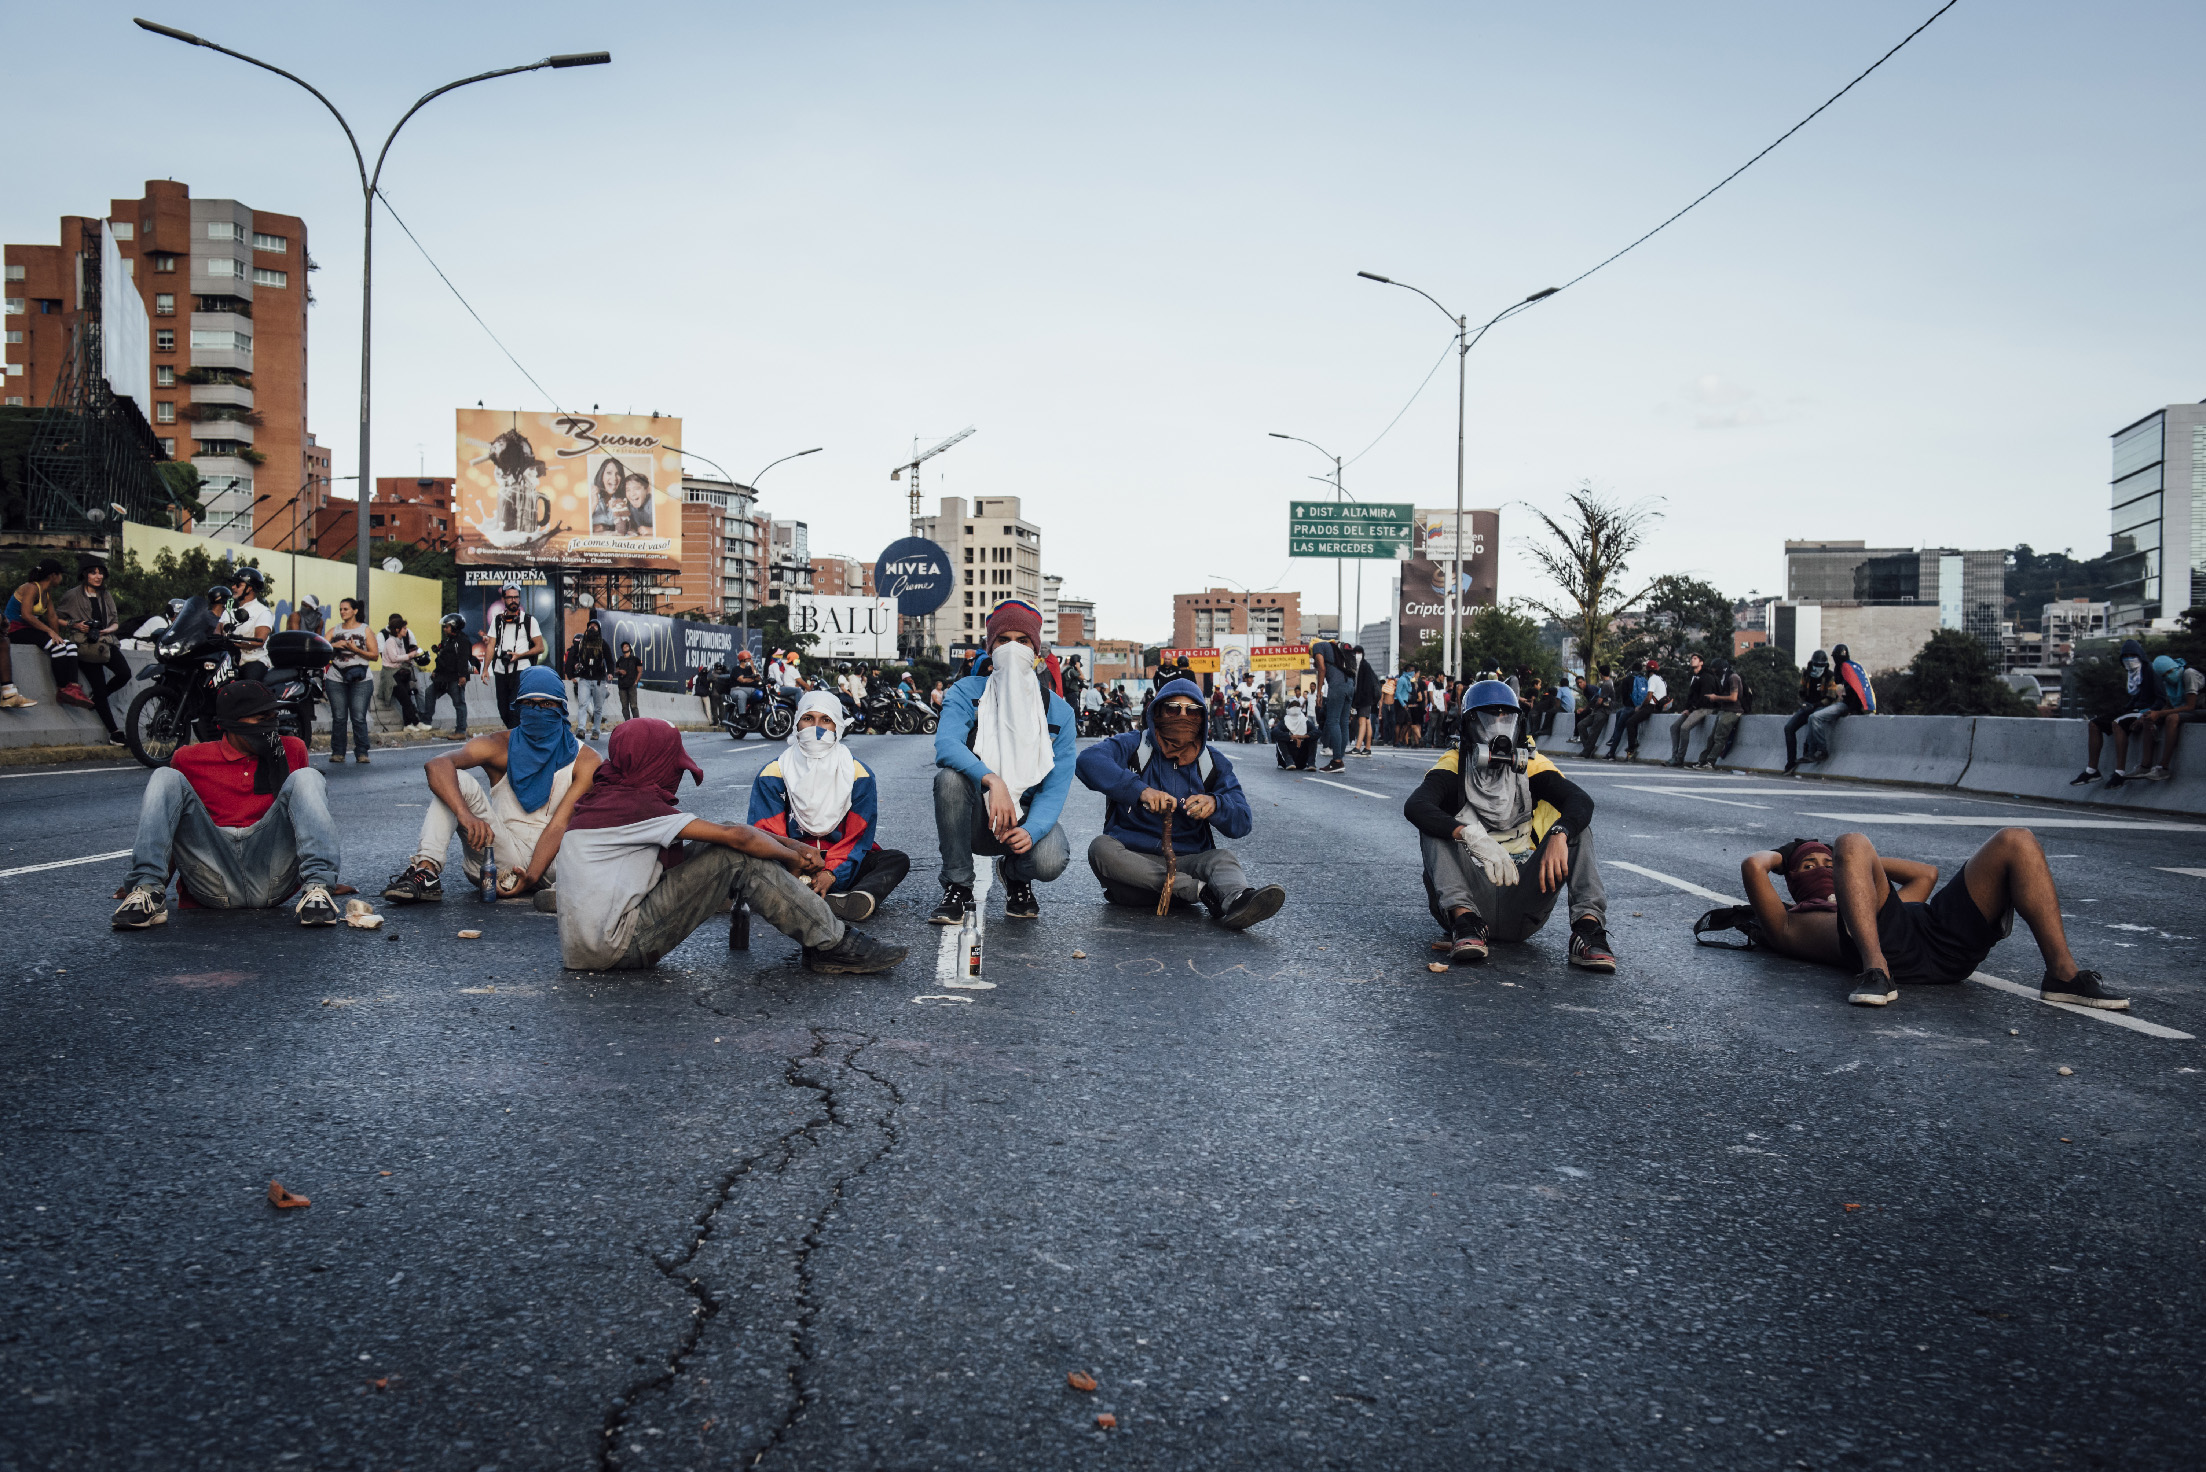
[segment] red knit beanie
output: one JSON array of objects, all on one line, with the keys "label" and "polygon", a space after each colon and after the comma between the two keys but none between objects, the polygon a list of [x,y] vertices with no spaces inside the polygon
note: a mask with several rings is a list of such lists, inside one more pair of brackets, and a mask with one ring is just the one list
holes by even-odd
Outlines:
[{"label": "red knit beanie", "polygon": [[999,604],[987,618],[988,645],[992,648],[1003,633],[1014,632],[1026,634],[1029,643],[1040,653],[1042,644],[1042,618],[1038,609],[1024,601],[1013,599]]}]

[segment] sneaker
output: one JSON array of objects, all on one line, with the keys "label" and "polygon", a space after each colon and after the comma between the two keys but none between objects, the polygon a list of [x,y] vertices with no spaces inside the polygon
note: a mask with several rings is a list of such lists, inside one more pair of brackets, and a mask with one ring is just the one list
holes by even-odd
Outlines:
[{"label": "sneaker", "polygon": [[961,925],[965,912],[974,906],[974,895],[970,885],[946,882],[943,886],[943,898],[929,917],[929,922],[938,925]]},{"label": "sneaker", "polygon": [[79,686],[73,684],[60,687],[56,697],[65,705],[88,710],[96,709],[94,702]]},{"label": "sneaker", "polygon": [[2105,987],[2103,975],[2095,970],[2079,970],[2071,980],[2065,983],[2055,983],[2049,976],[2041,981],[2040,997],[2041,1001],[2108,1010],[2129,1010],[2129,1000],[2110,991]]},{"label": "sneaker", "polygon": [[359,753],[355,755],[354,759],[357,764],[370,764],[370,757],[365,753]]},{"label": "sneaker", "polygon": [[816,973],[835,974],[868,974],[887,970],[906,958],[908,947],[889,945],[870,937],[853,927],[846,927],[843,938],[832,947],[804,947],[803,956],[806,969]]},{"label": "sneaker", "polygon": [[1317,769],[1322,773],[1338,773],[1346,770],[1344,760],[1335,759],[1332,763]]},{"label": "sneaker", "polygon": [[12,686],[8,686],[4,690],[0,690],[0,709],[30,708],[35,706],[40,702],[24,696]]},{"label": "sneaker", "polygon": [[863,921],[870,917],[876,908],[876,898],[869,892],[852,890],[847,892],[831,893],[824,897],[828,908],[839,918],[847,922]]},{"label": "sneaker", "polygon": [[114,929],[145,929],[165,923],[168,917],[164,891],[142,884],[131,889],[112,915],[111,924]]},{"label": "sneaker", "polygon": [[1797,761],[1788,763],[1782,770],[1781,776],[1791,777],[1797,775],[1798,765]]},{"label": "sneaker", "polygon": [[1476,965],[1483,964],[1488,957],[1488,927],[1483,918],[1471,912],[1454,918],[1450,931],[1449,964]]},{"label": "sneaker", "polygon": [[2101,774],[2096,767],[2087,766],[2080,774],[2071,779],[2069,785],[2088,785],[2101,780]]},{"label": "sneaker", "polygon": [[1573,924],[1567,950],[1568,964],[1591,971],[1613,974],[1618,967],[1601,922],[1588,916]]},{"label": "sneaker", "polygon": [[302,926],[335,926],[341,918],[339,909],[326,887],[317,884],[307,886],[295,907],[295,914]]},{"label": "sneaker", "polygon": [[127,737],[118,732],[110,732],[107,738],[108,744],[115,746],[128,746]]},{"label": "sneaker", "polygon": [[381,896],[391,904],[438,903],[444,898],[440,868],[418,861],[391,878]]},{"label": "sneaker", "polygon": [[1244,889],[1225,902],[1216,917],[1221,927],[1234,931],[1245,930],[1275,915],[1285,903],[1284,889],[1276,884]]},{"label": "sneaker", "polygon": [[1899,991],[1885,970],[1867,970],[1859,975],[1847,999],[1852,1005],[1883,1006],[1896,999]]},{"label": "sneaker", "polygon": [[2129,777],[2117,768],[2108,777],[2105,784],[2105,790],[2112,791],[2120,788],[2125,785]]},{"label": "sneaker", "polygon": [[1006,919],[1039,919],[1040,909],[1031,881],[1005,883],[1005,903],[1004,914]]},{"label": "sneaker", "polygon": [[2170,780],[2170,774],[2167,767],[2163,765],[2156,765],[2143,775],[2146,780],[2161,782]]}]

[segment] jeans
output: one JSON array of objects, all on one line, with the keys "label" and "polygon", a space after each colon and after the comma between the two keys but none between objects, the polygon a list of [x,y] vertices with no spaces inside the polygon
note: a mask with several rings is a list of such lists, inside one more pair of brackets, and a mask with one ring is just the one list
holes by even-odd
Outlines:
[{"label": "jeans", "polygon": [[362,667],[356,679],[347,679],[344,671],[334,671],[326,684],[331,707],[331,752],[333,761],[342,761],[346,752],[348,719],[356,750],[363,755],[370,749],[369,724],[374,682]]},{"label": "jeans", "polygon": [[581,714],[585,717],[589,735],[594,738],[605,728],[604,711],[609,682],[603,679],[593,680],[584,679],[576,681],[577,703]]},{"label": "jeans", "polygon": [[636,685],[618,685],[618,691],[621,719],[635,719],[638,714]]},{"label": "jeans", "polygon": [[1611,710],[1604,708],[1579,713],[1573,737],[1580,746],[1582,755],[1587,759],[1593,758],[1602,736],[1610,723]]},{"label": "jeans", "polygon": [[1652,706],[1639,706],[1626,713],[1617,721],[1609,741],[1606,754],[1613,759],[1620,744],[1628,744],[1628,753],[1635,758],[1638,752],[1640,728],[1657,713]]},{"label": "jeans", "polygon": [[934,800],[943,884],[972,885],[975,877],[974,855],[1001,857],[1005,883],[1049,882],[1060,876],[1069,863],[1069,841],[1060,823],[1035,839],[1026,854],[1016,855],[1000,844],[990,831],[982,788],[951,768],[939,768],[934,785]]},{"label": "jeans", "polygon": [[1487,922],[1491,939],[1508,942],[1523,941],[1543,926],[1564,889],[1568,890],[1570,918],[1590,916],[1605,925],[1605,890],[1595,862],[1590,832],[1582,832],[1569,840],[1570,866],[1566,886],[1542,894],[1537,880],[1536,846],[1532,855],[1519,859],[1519,879],[1513,886],[1497,887],[1487,878],[1482,867],[1470,861],[1459,842],[1420,834],[1428,906],[1436,920],[1446,928],[1454,911],[1467,907]]},{"label": "jeans", "polygon": [[1831,739],[1832,729],[1838,721],[1850,713],[1844,700],[1839,699],[1807,714],[1807,735],[1804,743],[1803,760],[1810,762],[1827,761],[1832,753]]},{"label": "jeans", "polygon": [[454,705],[454,736],[465,736],[467,729],[466,675],[461,675],[448,680],[441,676],[432,679],[422,709],[422,720],[433,723],[437,701],[442,696],[449,695]]},{"label": "jeans", "polygon": [[754,912],[776,929],[809,948],[833,946],[842,940],[845,927],[808,884],[789,873],[780,863],[710,843],[693,841],[683,844],[684,860],[665,873],[639,904],[633,938],[617,969],[649,969],[709,919],[729,913],[731,900],[747,901]]},{"label": "jeans", "polygon": [[[1164,885],[1166,864],[1162,853],[1147,853],[1132,849],[1107,833],[1092,840],[1087,855],[1091,870],[1102,885],[1108,903],[1153,910]],[[1173,903],[1193,905],[1203,900],[1206,888],[1212,902],[1221,905],[1250,886],[1236,856],[1223,846],[1177,856]]]},{"label": "jeans", "polygon": [[154,771],[143,794],[128,883],[165,890],[172,862],[183,886],[197,903],[211,909],[270,908],[280,903],[302,884],[328,886],[337,882],[341,855],[338,831],[327,806],[323,774],[310,768],[290,772],[268,812],[250,828],[228,829],[217,826],[185,776],[171,767]]},{"label": "jeans", "polygon": [[513,708],[517,696],[521,672],[517,669],[511,672],[495,673],[493,677],[496,708],[503,725],[510,730],[517,727],[518,717]]},{"label": "jeans", "polygon": [[740,722],[752,703],[763,696],[763,690],[755,687],[735,686],[730,688],[725,699],[731,705],[734,718]]},{"label": "jeans", "polygon": [[1345,687],[1337,691],[1328,693],[1323,704],[1321,727],[1324,743],[1332,752],[1331,761],[1343,761],[1348,745],[1348,713],[1351,691]]}]

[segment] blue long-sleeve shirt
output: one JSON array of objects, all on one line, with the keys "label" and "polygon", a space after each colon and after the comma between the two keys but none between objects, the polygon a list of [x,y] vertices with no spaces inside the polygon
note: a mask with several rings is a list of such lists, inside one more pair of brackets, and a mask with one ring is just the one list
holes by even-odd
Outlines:
[{"label": "blue long-sleeve shirt", "polygon": [[[935,739],[936,764],[962,774],[978,789],[990,770],[981,762],[971,745],[977,725],[977,704],[986,687],[989,662],[985,658],[976,665],[974,673],[958,680],[946,691]],[[1057,825],[1073,779],[1078,748],[1077,726],[1072,710],[1061,696],[1045,689],[1047,722],[1052,744],[1053,765],[1048,775],[1036,786],[1022,826],[1037,842]],[[1014,798],[1023,800],[1026,794],[1013,794]]]},{"label": "blue long-sleeve shirt", "polygon": [[[1080,754],[1076,768],[1083,784],[1106,797],[1105,832],[1133,850],[1146,853],[1161,852],[1164,818],[1140,805],[1141,794],[1151,786],[1181,800],[1207,792],[1218,805],[1209,819],[1194,819],[1176,810],[1171,817],[1175,853],[1201,852],[1216,846],[1213,831],[1233,840],[1244,837],[1253,830],[1253,815],[1230,761],[1215,745],[1208,746],[1214,770],[1206,790],[1199,761],[1177,766],[1154,747],[1146,770],[1135,769],[1143,731],[1121,733],[1094,744]],[[1174,680],[1160,691],[1151,711],[1169,695],[1182,694],[1201,703],[1200,687],[1187,680]]]}]

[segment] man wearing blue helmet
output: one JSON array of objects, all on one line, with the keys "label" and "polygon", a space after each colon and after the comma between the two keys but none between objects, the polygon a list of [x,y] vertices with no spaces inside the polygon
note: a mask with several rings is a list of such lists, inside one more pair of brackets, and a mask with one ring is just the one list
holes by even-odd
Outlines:
[{"label": "man wearing blue helmet", "polygon": [[1515,693],[1503,682],[1487,680],[1472,685],[1463,698],[1459,742],[1431,770],[1405,804],[1404,815],[1420,832],[1428,905],[1447,937],[1434,948],[1446,951],[1453,964],[1482,964],[1490,941],[1524,941],[1543,926],[1565,888],[1571,917],[1568,960],[1583,969],[1613,974],[1617,966],[1605,933],[1605,896],[1594,858],[1590,829],[1594,808],[1591,797],[1532,747]]}]

